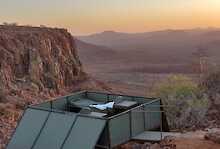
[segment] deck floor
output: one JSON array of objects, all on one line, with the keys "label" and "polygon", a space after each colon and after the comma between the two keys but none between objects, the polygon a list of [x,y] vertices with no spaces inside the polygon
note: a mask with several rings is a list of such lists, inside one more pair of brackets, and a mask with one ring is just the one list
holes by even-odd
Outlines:
[{"label": "deck floor", "polygon": [[167,136],[176,136],[180,133],[168,132],[152,131],[146,131],[138,135],[133,137],[134,140],[150,141],[160,141],[160,140],[165,138]]}]

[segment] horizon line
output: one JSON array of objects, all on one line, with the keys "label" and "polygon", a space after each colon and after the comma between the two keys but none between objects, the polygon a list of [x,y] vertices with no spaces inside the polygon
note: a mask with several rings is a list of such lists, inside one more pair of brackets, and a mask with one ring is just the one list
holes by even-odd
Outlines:
[{"label": "horizon line", "polygon": [[69,28],[68,31],[72,34],[77,37],[78,35],[78,37],[83,36],[88,36],[96,34],[101,34],[107,32],[117,33],[128,34],[141,34],[154,32],[169,31],[169,30],[172,31],[177,31],[192,30],[200,30],[211,29],[216,30],[214,29],[219,30],[220,28],[220,27],[212,27],[208,26],[210,27],[200,27],[184,28],[175,28],[159,29],[152,30],[140,32],[126,32],[114,30],[106,30],[95,32],[78,34],[73,32],[73,34],[70,30]]},{"label": "horizon line", "polygon": [[[76,37],[85,36],[90,36],[96,34],[101,34],[107,32],[117,33],[128,34],[140,34],[156,32],[167,31],[175,31],[192,30],[196,30],[196,29],[198,30],[213,29],[213,30],[218,29],[216,30],[220,29],[220,27],[213,26],[201,27],[178,28],[170,28],[158,29],[145,31],[139,32],[126,32],[115,30],[110,29],[110,30],[108,29],[100,31],[87,33],[74,33],[74,31],[70,31],[75,28],[70,28],[62,26],[57,26],[45,25],[39,24],[35,25],[29,24],[20,24],[16,22],[16,24],[15,26],[26,27],[40,27],[38,28],[42,27],[49,28],[64,29],[68,30],[69,33],[71,33],[71,35]],[[4,25],[4,23],[8,23],[9,25],[15,23],[15,22],[0,22],[0,25]]]}]

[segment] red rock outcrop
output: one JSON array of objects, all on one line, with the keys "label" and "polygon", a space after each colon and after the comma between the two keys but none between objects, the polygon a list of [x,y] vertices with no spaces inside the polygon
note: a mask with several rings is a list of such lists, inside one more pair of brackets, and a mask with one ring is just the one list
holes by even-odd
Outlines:
[{"label": "red rock outcrop", "polygon": [[0,85],[2,89],[7,90],[20,90],[25,87],[28,89],[32,89],[36,90],[40,92],[46,90],[52,90],[57,92],[61,89],[73,86],[77,81],[82,80],[87,76],[83,71],[82,66],[77,54],[73,37],[64,29],[40,28],[36,27],[14,26],[0,26]]},{"label": "red rock outcrop", "polygon": [[108,89],[104,84],[93,79],[84,72],[75,47],[75,41],[70,33],[68,33],[66,29],[47,28],[20,26],[0,26],[0,149],[5,148],[8,141],[24,108],[28,105],[34,103],[38,103],[53,97],[65,95],[73,91],[87,89],[91,89],[104,90]]}]

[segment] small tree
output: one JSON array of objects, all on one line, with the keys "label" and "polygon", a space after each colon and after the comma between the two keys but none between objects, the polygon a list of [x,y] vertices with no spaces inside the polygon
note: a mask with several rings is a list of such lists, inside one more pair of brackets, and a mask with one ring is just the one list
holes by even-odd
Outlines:
[{"label": "small tree", "polygon": [[195,83],[189,78],[182,75],[172,75],[174,76],[169,76],[167,80],[158,84],[152,89],[152,93],[154,96],[161,97],[163,104],[169,106],[165,108],[165,109],[168,121],[169,124],[171,128],[175,129],[188,128],[195,126],[200,126],[204,124],[205,120],[204,121],[207,111],[208,111],[209,103],[208,99],[201,89],[200,89],[196,83]]},{"label": "small tree", "polygon": [[215,70],[217,71],[214,71],[205,76],[204,77],[201,82],[201,87],[203,87],[208,94],[208,95],[213,96],[217,95],[215,94],[220,94],[220,70]]},{"label": "small tree", "polygon": [[220,112],[219,108],[220,104],[220,70],[217,70],[210,73],[203,77],[202,81],[201,82],[201,86],[205,91],[208,95],[211,103],[210,110],[209,114],[208,115],[210,119],[214,120],[219,123],[220,116]]}]

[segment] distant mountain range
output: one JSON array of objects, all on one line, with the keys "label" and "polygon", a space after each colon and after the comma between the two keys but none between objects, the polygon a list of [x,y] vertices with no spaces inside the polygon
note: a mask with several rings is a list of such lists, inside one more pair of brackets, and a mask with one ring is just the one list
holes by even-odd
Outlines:
[{"label": "distant mountain range", "polygon": [[167,64],[172,65],[181,64],[188,64],[192,61],[193,57],[193,53],[197,51],[200,47],[206,50],[211,59],[217,63],[219,63],[220,51],[220,29],[216,28],[209,28],[205,29],[195,28],[197,29],[179,30],[166,30],[150,32],[140,33],[123,33],[111,31],[106,31],[86,36],[81,36],[75,37],[79,40],[84,43],[84,47],[82,49],[82,43],[79,49],[85,54],[86,56],[88,52],[90,56],[95,55],[98,59],[98,55],[101,54],[103,58],[107,57],[118,63],[123,64],[123,63],[127,64],[128,62],[139,67],[146,64]]},{"label": "distant mountain range", "polygon": [[187,43],[187,45],[202,46],[207,44],[208,43],[209,45],[209,40],[219,40],[220,34],[220,29],[216,28],[210,28],[206,29],[201,29],[179,30],[166,30],[150,32],[140,33],[123,33],[111,31],[105,31],[101,33],[98,33],[86,36],[78,36],[77,38],[85,42],[93,44],[98,45],[106,46],[112,48],[118,48],[128,50],[128,45],[130,49],[137,50],[137,48],[142,48],[146,46],[157,44],[158,46],[162,44],[166,44],[177,45],[181,46],[182,44]]},{"label": "distant mountain range", "polygon": [[111,60],[112,58],[116,58],[117,54],[117,51],[110,48],[104,47],[105,46],[100,46],[84,42],[77,39],[75,39],[76,47],[78,50],[80,58],[83,62],[95,63],[99,63],[104,61],[107,60]]},{"label": "distant mountain range", "polygon": [[162,59],[166,59],[167,58],[172,61],[175,60],[183,62],[187,60],[186,56],[189,57],[199,48],[203,48],[207,49],[210,53],[210,55],[220,55],[220,29],[212,28],[202,29],[180,30],[167,30],[151,32],[141,33],[122,33],[111,31],[107,31],[100,33],[94,34],[87,36],[82,36],[76,37],[80,40],[94,45],[99,45],[103,46],[119,51],[128,51],[125,53],[134,52],[134,56],[138,56],[138,55],[142,56],[151,57]]}]

